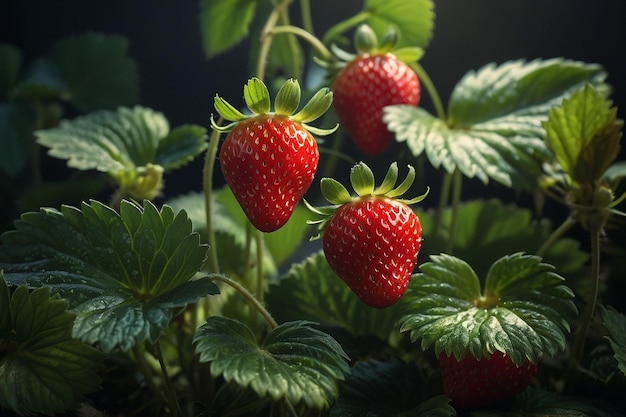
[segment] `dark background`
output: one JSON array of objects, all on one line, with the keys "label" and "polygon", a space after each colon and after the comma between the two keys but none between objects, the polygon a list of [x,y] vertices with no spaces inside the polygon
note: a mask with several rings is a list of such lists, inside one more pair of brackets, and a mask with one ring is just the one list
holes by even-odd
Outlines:
[{"label": "dark background", "polygon": [[[22,0],[18,1],[4,1],[0,7],[0,41],[12,43],[23,50],[26,62],[44,54],[53,43],[64,36],[92,31],[125,35],[130,41],[130,56],[137,62],[140,79],[140,104],[163,112],[173,127],[187,123],[194,123],[208,127],[215,93],[235,102],[241,97],[242,87],[250,75],[248,68],[248,42],[244,43],[210,61],[205,58],[201,43],[198,1],[152,0],[114,0],[99,2],[84,0]],[[608,80],[614,87],[613,101],[626,109],[626,0],[585,1],[579,0],[436,0],[434,36],[422,61],[445,102],[456,82],[470,69],[476,69],[489,62],[501,63],[506,60],[563,57],[603,65],[609,74]],[[357,12],[362,6],[362,1],[334,0],[311,0],[316,33],[321,34],[332,24]],[[200,190],[201,157],[188,166],[168,175],[168,193],[175,195],[191,190]],[[426,98],[422,104],[428,108],[430,104]],[[626,115],[620,108],[619,115],[623,119]]]}]

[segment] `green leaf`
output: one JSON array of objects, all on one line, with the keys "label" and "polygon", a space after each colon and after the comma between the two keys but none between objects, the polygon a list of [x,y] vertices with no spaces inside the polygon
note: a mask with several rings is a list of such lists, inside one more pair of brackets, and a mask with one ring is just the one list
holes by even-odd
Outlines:
[{"label": "green leaf", "polygon": [[268,88],[261,79],[254,78],[249,79],[244,88],[244,97],[246,104],[251,111],[256,114],[267,114],[271,109],[271,100]]},{"label": "green leaf", "polygon": [[11,178],[15,178],[26,166],[34,146],[33,130],[35,122],[35,114],[33,108],[25,103],[16,101],[14,102],[0,102],[0,137],[2,137],[2,152],[0,152],[0,172],[2,172]]},{"label": "green leaf", "polygon": [[568,316],[576,312],[572,291],[563,284],[563,278],[555,273],[552,266],[542,262],[539,257],[517,253],[497,260],[488,272],[482,292],[478,277],[467,263],[457,258],[446,254],[431,256],[430,261],[421,265],[421,272],[413,276],[403,300],[405,314],[400,320],[402,332],[410,331],[412,341],[420,339],[423,350],[434,344],[435,354],[445,351],[447,355],[454,354],[458,360],[470,353],[480,359],[484,352],[492,353],[498,351],[507,353],[518,366],[527,359],[535,363],[543,353],[553,356],[565,347],[566,341],[564,332],[569,331]]},{"label": "green leaf", "polygon": [[451,174],[457,169],[469,178],[478,178],[484,183],[493,180],[507,186],[522,188],[536,187],[536,181],[542,171],[541,163],[552,159],[544,141],[545,133],[541,123],[547,118],[549,110],[588,81],[604,90],[609,89],[604,82],[606,74],[600,66],[559,59],[544,60],[507,62],[498,66],[490,64],[475,72],[469,72],[455,86],[448,105],[448,119],[444,121],[435,117],[422,109],[411,106],[391,106],[386,108],[384,119],[389,129],[395,133],[397,141],[406,141],[414,157],[425,153],[433,167],[442,167]]},{"label": "green leaf", "polygon": [[374,190],[375,184],[374,174],[370,168],[362,162],[353,166],[350,172],[350,180],[351,184],[357,195],[362,196],[367,196],[372,194]]},{"label": "green leaf", "polygon": [[338,383],[348,371],[347,358],[341,346],[330,336],[311,327],[311,323],[301,321],[285,323],[272,330],[263,344],[259,345],[252,331],[242,323],[225,317],[213,316],[197,331],[194,341],[201,362],[210,362],[212,376],[221,376],[228,382],[233,382],[243,387],[250,387],[262,398],[270,397],[275,402],[286,400],[295,405],[303,402],[308,407],[316,409],[326,409],[338,397]]},{"label": "green leaf", "polygon": [[83,35],[69,37],[55,43],[49,52],[47,57],[55,67],[59,75],[66,82],[68,98],[81,112],[88,112],[104,109],[113,109],[119,106],[130,106],[137,103],[139,94],[137,69],[135,63],[128,55],[128,42],[125,37],[117,35],[105,35],[97,33],[88,33]]},{"label": "green leaf", "polygon": [[[258,0],[201,0],[200,5],[200,27],[202,34],[202,41],[205,54],[209,59],[229,49],[245,38],[248,33],[250,24],[254,16]],[[228,27],[228,31],[223,29]]]},{"label": "green leaf", "polygon": [[71,334],[75,316],[67,311],[67,303],[57,296],[51,296],[48,288],[35,289],[30,294],[26,286],[19,286],[11,296],[8,287],[0,271],[0,354],[0,408],[7,408],[21,415],[40,413],[51,415],[75,408],[84,395],[99,389],[99,379],[97,373],[101,367],[102,354],[95,349],[73,338]]},{"label": "green leaf", "polygon": [[204,279],[192,280],[205,261],[207,247],[201,244],[199,235],[191,231],[191,223],[183,210],[176,214],[168,205],[159,210],[147,200],[142,207],[124,200],[118,213],[99,202],[83,203],[80,209],[64,205],[60,211],[45,208],[36,213],[25,213],[15,224],[16,229],[2,234],[0,250],[0,269],[4,269],[8,281],[14,285],[47,286],[62,294],[76,313],[75,335],[92,343],[98,342],[106,352],[119,347],[125,350],[146,339],[154,340],[172,317],[172,308],[182,306],[204,295],[218,293],[217,287]]},{"label": "green leaf", "polygon": [[589,83],[573,93],[570,98],[564,100],[560,107],[551,109],[549,113],[549,119],[543,125],[546,131],[546,141],[564,171],[577,182],[593,182],[601,178],[606,170],[616,158],[619,152],[619,146],[623,122],[616,122],[617,108],[611,106],[611,101],[607,100],[603,94],[595,89]]},{"label": "green leaf", "polygon": [[609,334],[608,338],[612,349],[613,349],[615,358],[618,362],[618,366],[622,373],[626,376],[626,316],[609,306],[609,307],[601,307],[601,316],[605,326]]},{"label": "green leaf", "polygon": [[418,393],[425,391],[426,377],[422,369],[413,364],[406,363],[399,359],[394,359],[384,362],[377,360],[372,359],[358,362],[351,368],[351,372],[340,386],[340,398],[330,411],[330,417],[389,416],[442,417],[455,416],[456,412],[449,403],[449,398],[442,396],[426,399]]},{"label": "green leaf", "polygon": [[277,94],[275,100],[275,110],[276,114],[289,116],[293,114],[300,104],[301,92],[300,86],[297,80],[293,79],[289,79],[282,85]]},{"label": "green leaf", "polygon": [[346,188],[341,183],[334,179],[325,177],[321,179],[320,184],[321,191],[324,196],[331,204],[335,204],[340,205],[351,201],[352,197]]},{"label": "green leaf", "polygon": [[395,323],[400,308],[396,305],[383,310],[369,308],[359,300],[345,284],[330,268],[321,249],[298,264],[294,264],[287,273],[283,275],[277,283],[270,285],[265,299],[275,318],[280,321],[287,321],[301,319],[313,321],[328,325],[339,326],[346,329],[355,337],[375,336],[381,340],[393,344],[397,343],[399,335]]},{"label": "green leaf", "polygon": [[155,163],[163,167],[166,171],[180,167],[192,161],[194,158],[205,150],[207,146],[207,134],[205,128],[197,125],[183,125],[172,130],[166,137],[159,141],[155,157]]},{"label": "green leaf", "polygon": [[[479,277],[484,277],[491,266],[496,260],[508,254],[519,252],[536,253],[548,238],[554,228],[549,221],[536,221],[531,210],[505,204],[497,199],[467,201],[460,205],[456,214],[456,225],[453,238],[450,233],[453,215],[453,210],[449,208],[441,212],[441,226],[437,235],[435,231],[435,213],[431,211],[417,213],[420,219],[424,236],[428,236],[419,253],[422,259],[428,259],[429,255],[445,252],[452,238],[455,255],[470,264]],[[588,254],[581,250],[576,240],[567,238],[558,240],[545,254],[543,259],[556,267],[560,274],[569,280],[580,279],[588,280],[588,274],[583,268],[588,259]]]},{"label": "green leaf", "polygon": [[12,89],[18,80],[22,61],[22,55],[20,50],[15,46],[5,43],[0,43],[0,100],[3,101],[9,97],[11,89]]},{"label": "green leaf", "polygon": [[27,99],[41,101],[68,98],[69,87],[53,62],[46,58],[39,58],[29,67],[18,84],[15,87],[12,93],[12,98],[17,99]]},{"label": "green leaf", "polygon": [[410,1],[402,0],[366,0],[365,5],[365,10],[368,14],[368,22],[377,34],[384,34],[388,29],[390,25],[394,26],[398,32],[400,37],[397,46],[405,46],[425,48],[429,43],[431,38],[434,25],[434,3],[430,0],[414,0]]}]

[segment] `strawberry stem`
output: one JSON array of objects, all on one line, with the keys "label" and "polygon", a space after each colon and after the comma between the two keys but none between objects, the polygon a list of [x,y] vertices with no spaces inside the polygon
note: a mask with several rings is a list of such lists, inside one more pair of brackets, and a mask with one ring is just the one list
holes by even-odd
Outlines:
[{"label": "strawberry stem", "polygon": [[278,325],[268,311],[256,297],[246,288],[238,282],[223,275],[219,274],[214,274],[208,277],[214,281],[218,281],[226,284],[230,286],[246,298],[252,305],[265,319],[268,323],[272,329],[275,329]]},{"label": "strawberry stem", "polygon": [[288,33],[299,36],[305,40],[320,54],[322,59],[327,60],[332,59],[332,54],[328,48],[316,37],[311,33],[306,30],[296,26],[290,25],[280,25],[282,26],[277,26],[272,29],[272,34],[283,33]]},{"label": "strawberry stem", "polygon": [[[212,218],[213,202],[212,193],[213,195],[213,175],[219,141],[221,135],[219,131],[214,129],[211,134],[205,157],[203,171],[203,187],[205,203],[206,226],[207,240],[211,248],[208,255],[208,261],[209,271],[213,273],[219,273],[219,262],[215,248],[217,247]],[[219,124],[222,121],[220,117]]]},{"label": "strawberry stem", "polygon": [[357,14],[332,26],[326,33],[323,38],[324,44],[329,44],[333,42],[333,40],[343,33],[363,22],[367,20],[371,15],[371,13],[367,11],[362,11]]},{"label": "strawberry stem", "polygon": [[441,98],[433,82],[423,67],[417,62],[409,63],[411,67],[417,74],[421,84],[425,89],[430,97],[436,113],[437,117],[445,121],[446,117],[446,113],[443,106]]},{"label": "strawberry stem", "polygon": [[273,31],[280,17],[283,10],[290,4],[292,0],[283,0],[276,4],[273,10],[270,14],[261,32],[259,55],[257,63],[256,76],[261,80],[263,80],[265,76],[265,67],[269,53],[273,35]]}]

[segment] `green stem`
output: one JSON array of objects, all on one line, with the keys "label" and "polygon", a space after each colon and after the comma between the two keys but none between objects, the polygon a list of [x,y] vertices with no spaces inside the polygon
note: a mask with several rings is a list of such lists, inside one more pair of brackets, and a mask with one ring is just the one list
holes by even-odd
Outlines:
[{"label": "green stem", "polygon": [[566,220],[556,229],[552,233],[539,249],[536,254],[538,256],[543,257],[552,246],[555,243],[565,235],[578,221],[570,216],[568,216]]},{"label": "green stem", "polygon": [[330,44],[336,37],[354,27],[360,23],[366,21],[371,15],[371,13],[367,11],[362,11],[357,14],[343,21],[339,22],[330,28],[325,34],[323,38],[323,44]]},{"label": "green stem", "polygon": [[[209,271],[215,273],[219,273],[219,262],[216,249],[216,239],[212,221],[213,203],[213,176],[220,136],[220,132],[214,129],[211,134],[205,157],[203,171],[203,187],[205,202],[206,225],[207,233],[207,238],[210,248],[208,261]],[[220,124],[224,121],[220,118],[217,123]]]},{"label": "green stem", "polygon": [[434,229],[434,235],[438,236],[441,230],[442,226],[442,219],[443,213],[448,203],[450,197],[450,193],[452,178],[452,174],[444,170],[444,172],[440,192],[440,196],[437,210],[435,214]]},{"label": "green stem", "polygon": [[256,255],[257,259],[256,271],[257,271],[256,293],[256,297],[262,304],[264,295],[264,277],[263,262],[264,238],[263,234],[260,230],[256,230],[256,247],[257,251]]},{"label": "green stem", "polygon": [[271,45],[273,34],[273,30],[277,23],[281,15],[283,9],[286,9],[289,4],[292,0],[281,0],[274,8],[270,14],[261,32],[260,41],[260,46],[256,72],[256,77],[263,81],[265,74],[265,68]]},{"label": "green stem", "polygon": [[310,4],[310,0],[300,0],[300,4],[302,24],[303,28],[308,32],[313,35],[314,34],[314,30],[312,17]]},{"label": "green stem", "polygon": [[436,112],[438,118],[445,121],[446,115],[442,101],[440,96],[434,84],[428,74],[425,70],[419,63],[416,62],[411,65],[420,80],[421,85],[423,86],[428,93],[430,97]]},{"label": "green stem", "polygon": [[132,348],[133,355],[140,371],[144,378],[145,383],[149,390],[152,394],[156,401],[161,404],[165,404],[166,402],[163,394],[154,381],[152,369],[145,359],[143,352],[137,343]]},{"label": "green stem", "polygon": [[455,239],[457,222],[458,218],[458,212],[460,204],[462,191],[463,176],[460,170],[456,169],[452,177],[452,199],[451,216],[447,249],[447,254],[452,254]]},{"label": "green stem", "polygon": [[222,275],[217,275],[215,274],[208,277],[212,280],[222,282],[232,287],[247,299],[259,312],[265,319],[268,323],[272,329],[276,328],[278,325],[267,310],[255,297],[252,293],[239,283],[227,277]]},{"label": "green stem", "polygon": [[302,38],[308,42],[312,46],[317,50],[324,59],[332,59],[332,54],[321,41],[312,34],[306,30],[296,26],[290,25],[282,25],[273,27],[272,34],[283,33],[288,33],[296,35]]},{"label": "green stem", "polygon": [[570,371],[573,371],[578,365],[583,356],[584,346],[588,330],[593,319],[599,291],[600,271],[600,231],[590,231],[591,245],[591,297],[587,302],[576,336],[570,359]]},{"label": "green stem", "polygon": [[[289,65],[291,74],[291,78],[298,79],[302,71],[301,66],[299,50],[297,41],[296,37],[294,33],[289,31],[283,32],[277,32],[280,33],[287,33],[287,43],[289,50]],[[279,20],[279,25],[272,30],[273,34],[277,33],[275,28],[282,27],[293,27],[290,23],[288,11],[285,7],[281,12]]]},{"label": "green stem", "polygon": [[177,396],[171,381],[169,377],[162,353],[158,338],[154,344],[154,348],[157,359],[159,363],[160,367],[165,383],[165,387],[167,392],[171,410],[173,416],[175,417],[181,414],[181,411]]}]

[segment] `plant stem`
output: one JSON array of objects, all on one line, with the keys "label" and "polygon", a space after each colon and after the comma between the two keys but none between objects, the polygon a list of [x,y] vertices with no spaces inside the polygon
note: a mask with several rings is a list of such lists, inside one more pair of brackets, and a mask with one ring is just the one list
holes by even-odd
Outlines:
[{"label": "plant stem", "polygon": [[332,54],[321,41],[309,32],[299,27],[291,25],[282,25],[273,27],[272,34],[283,33],[288,33],[296,35],[304,39],[319,52],[322,57],[326,59],[332,59]]},{"label": "plant stem", "polygon": [[330,28],[325,34],[323,38],[323,43],[328,44],[332,42],[336,37],[362,22],[368,19],[371,15],[371,13],[366,11],[361,11],[361,12],[343,21],[339,22]]},{"label": "plant stem", "polygon": [[452,174],[446,171],[444,171],[441,188],[439,201],[435,216],[434,232],[433,235],[438,236],[441,230],[442,224],[442,219],[443,213],[447,205],[450,196],[450,192],[452,179]]},{"label": "plant stem", "polygon": [[287,7],[292,0],[282,0],[276,5],[270,14],[261,32],[260,41],[259,57],[257,62],[256,77],[262,80],[264,79],[266,62],[268,57],[273,35],[273,30],[277,23],[281,15],[283,9],[287,8]]},{"label": "plant stem", "polygon": [[171,411],[172,409],[172,415],[175,417],[181,414],[181,411],[177,396],[171,381],[168,375],[166,367],[161,350],[160,343],[158,338],[154,344],[154,348],[157,359],[159,363],[160,367],[165,383],[165,385],[169,400]]},{"label": "plant stem", "polygon": [[452,254],[455,238],[457,221],[458,217],[458,212],[460,204],[461,199],[463,178],[461,171],[457,168],[452,175],[452,199],[451,216],[447,249],[447,254]]},{"label": "plant stem", "polygon": [[590,231],[591,245],[591,298],[588,300],[579,325],[570,358],[569,366],[570,372],[576,368],[583,356],[584,346],[587,333],[593,319],[594,314],[599,291],[600,271],[600,231],[596,230]]},{"label": "plant stem", "polygon": [[268,323],[272,329],[276,328],[278,325],[267,310],[255,297],[252,293],[239,283],[223,275],[214,274],[209,277],[212,280],[222,282],[232,287],[247,299],[259,312],[265,319]]},{"label": "plant stem", "polygon": [[256,276],[257,280],[256,285],[256,297],[259,302],[263,303],[264,291],[264,269],[263,271],[264,241],[263,232],[256,230],[256,252],[257,262],[256,269],[257,273]]},{"label": "plant stem", "polygon": [[435,109],[436,114],[438,118],[445,121],[446,115],[442,101],[440,96],[434,84],[428,74],[422,66],[417,62],[416,62],[411,65],[414,70],[418,76],[421,84],[426,90],[428,93]]},{"label": "plant stem", "polygon": [[[205,157],[203,172],[203,187],[205,204],[207,239],[210,247],[209,252],[208,264],[210,272],[219,273],[219,262],[216,249],[216,240],[212,222],[213,200],[213,176],[218,147],[220,136],[220,132],[214,129],[211,134]],[[221,117],[216,123],[221,124],[223,120]]]},{"label": "plant stem", "polygon": [[314,29],[313,24],[310,4],[310,0],[300,0],[300,4],[302,24],[303,28],[308,32],[313,35],[314,33]]},{"label": "plant stem", "polygon": [[165,404],[166,402],[162,392],[155,383],[153,379],[153,374],[149,364],[147,363],[142,351],[136,343],[132,348],[133,356],[134,356],[139,369],[144,378],[146,385],[157,401],[161,404]]},{"label": "plant stem", "polygon": [[562,237],[564,236],[566,232],[570,230],[578,221],[570,216],[568,216],[564,222],[556,229],[552,233],[539,249],[536,254],[538,256],[543,257],[552,246],[555,243]]}]

